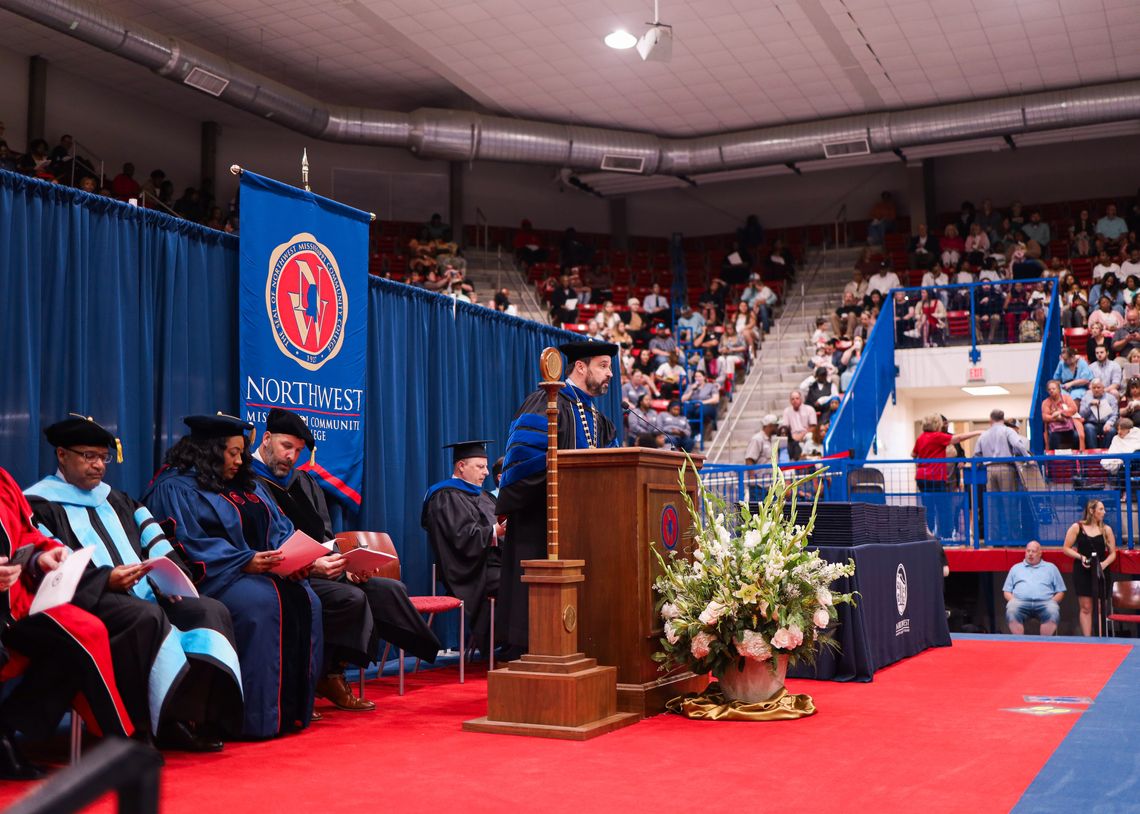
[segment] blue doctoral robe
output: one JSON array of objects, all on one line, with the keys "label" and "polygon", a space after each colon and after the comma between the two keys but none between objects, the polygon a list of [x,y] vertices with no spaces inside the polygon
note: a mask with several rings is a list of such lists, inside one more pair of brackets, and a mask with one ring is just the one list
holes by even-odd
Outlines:
[{"label": "blue doctoral robe", "polygon": [[[213,600],[185,599],[176,603],[160,601],[147,580],[141,580],[126,596],[151,603],[159,603],[170,622],[149,672],[147,689],[150,726],[156,732],[162,720],[171,719],[216,723],[223,731],[236,733],[240,720],[241,698],[241,675],[228,611]],[[91,546],[95,552],[77,596],[86,596],[95,604],[107,591],[107,581],[113,567],[121,565],[135,565],[145,560],[174,555],[171,544],[146,508],[104,483],[87,492],[51,474],[26,490],[40,533],[56,538],[74,550]],[[192,711],[173,704],[193,662],[201,665],[198,670],[218,670],[229,687],[218,687],[212,710],[197,703]],[[104,604],[99,603],[93,612],[98,616]]]},{"label": "blue doctoral robe", "polygon": [[[272,737],[290,728],[294,722],[282,720],[281,702],[283,645],[282,638],[283,607],[276,576],[247,574],[243,570],[257,551],[278,549],[295,530],[292,524],[280,511],[261,485],[255,483],[251,495],[264,503],[270,516],[266,539],[254,550],[244,538],[240,511],[224,495],[200,489],[193,471],[185,473],[166,468],[157,476],[142,499],[153,515],[163,521],[174,520],[178,545],[182,547],[200,591],[221,601],[231,612],[238,649],[244,695],[243,735],[253,738]],[[307,725],[311,716],[315,686],[320,674],[323,644],[321,603],[306,580],[302,580],[311,615],[311,632],[306,675],[295,679],[305,682],[306,706],[300,723]]]}]

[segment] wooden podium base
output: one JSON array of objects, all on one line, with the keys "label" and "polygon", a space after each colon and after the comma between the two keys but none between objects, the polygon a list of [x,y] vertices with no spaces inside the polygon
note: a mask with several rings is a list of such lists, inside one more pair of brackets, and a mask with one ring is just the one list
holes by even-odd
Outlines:
[{"label": "wooden podium base", "polygon": [[683,672],[664,676],[656,681],[643,684],[617,683],[617,706],[619,711],[634,713],[640,718],[649,717],[665,712],[667,701],[690,692],[700,693],[707,687],[709,680],[707,676],[699,676],[687,670]]},{"label": "wooden podium base", "polygon": [[583,581],[583,560],[525,560],[523,581],[529,583],[530,639],[531,652],[501,668],[488,673],[488,716],[464,722],[464,731],[578,740],[586,740],[637,722],[641,716],[633,712],[617,711],[617,668],[597,665],[597,661],[577,651],[577,584]]}]

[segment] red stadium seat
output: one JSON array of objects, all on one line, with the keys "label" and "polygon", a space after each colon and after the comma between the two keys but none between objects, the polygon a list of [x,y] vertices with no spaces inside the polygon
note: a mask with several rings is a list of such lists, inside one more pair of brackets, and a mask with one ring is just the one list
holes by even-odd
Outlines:
[{"label": "red stadium seat", "polygon": [[970,337],[970,311],[948,311],[947,318],[949,330],[949,336],[952,338]]},{"label": "red stadium seat", "polygon": [[1087,342],[1089,335],[1088,329],[1084,328],[1067,328],[1063,330],[1064,338],[1064,344],[1083,356],[1087,351]]}]

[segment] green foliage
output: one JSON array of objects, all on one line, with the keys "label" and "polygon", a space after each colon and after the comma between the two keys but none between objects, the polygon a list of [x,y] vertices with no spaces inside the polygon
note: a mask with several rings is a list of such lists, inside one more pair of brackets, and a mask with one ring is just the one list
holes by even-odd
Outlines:
[{"label": "green foliage", "polygon": [[[818,471],[797,479],[786,479],[773,458],[772,485],[754,515],[743,500],[733,513],[721,497],[707,490],[697,473],[700,507],[695,506],[684,485],[692,460],[688,459],[679,473],[680,492],[693,523],[695,545],[682,552],[670,551],[667,557],[653,547],[663,571],[654,583],[659,599],[656,607],[665,623],[665,635],[654,658],[664,670],[684,666],[699,674],[711,671],[718,675],[750,658],[775,664],[774,655],[787,654],[792,664],[801,659],[813,664],[819,646],[839,647],[825,631],[837,618],[836,605],[855,601],[852,593],[831,595],[830,586],[837,579],[854,575],[854,562],[832,565],[804,547],[814,524],[821,483]],[[815,493],[807,523],[798,525],[797,490],[815,481]],[[784,518],[784,504],[790,504],[789,517]]]}]

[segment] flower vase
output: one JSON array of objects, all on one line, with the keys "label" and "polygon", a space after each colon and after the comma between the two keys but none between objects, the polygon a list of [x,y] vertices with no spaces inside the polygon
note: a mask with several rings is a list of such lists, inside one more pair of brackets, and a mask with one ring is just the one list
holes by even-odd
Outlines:
[{"label": "flower vase", "polygon": [[769,700],[784,687],[788,664],[788,655],[777,655],[776,670],[773,671],[768,661],[758,662],[752,659],[744,659],[744,670],[739,670],[736,664],[731,665],[723,674],[717,676],[722,692],[727,700],[748,703],[759,703]]}]

